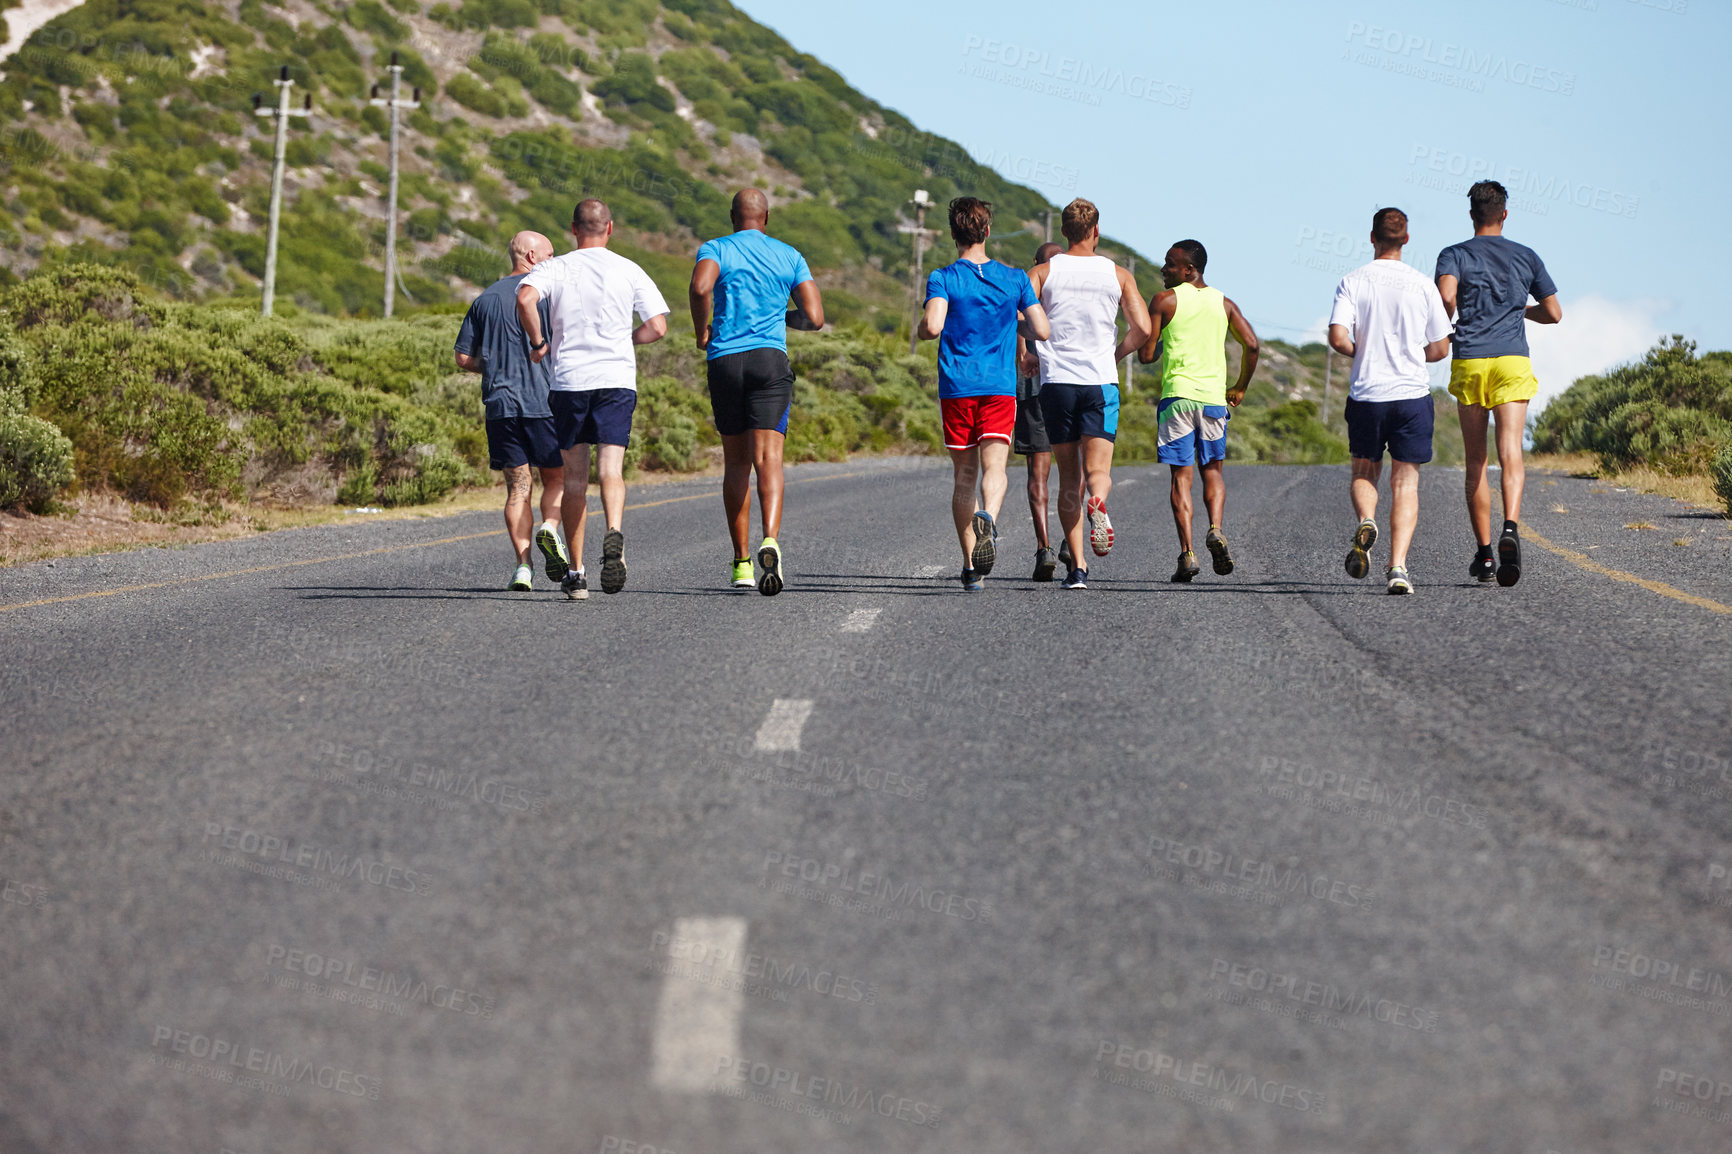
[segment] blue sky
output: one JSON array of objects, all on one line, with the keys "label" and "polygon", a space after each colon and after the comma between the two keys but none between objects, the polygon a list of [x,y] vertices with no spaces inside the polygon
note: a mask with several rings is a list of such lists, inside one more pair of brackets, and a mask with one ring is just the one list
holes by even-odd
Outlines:
[{"label": "blue sky", "polygon": [[1449,4],[1370,0],[1210,0],[1185,6],[1101,0],[1078,10],[1017,0],[987,6],[895,0],[817,5],[808,0],[734,0],[746,12],[837,69],[856,87],[1060,203],[1082,194],[1101,206],[1104,230],[1154,256],[1183,236],[1201,239],[1210,251],[1209,281],[1236,299],[1263,334],[1295,341],[1318,334],[1339,275],[1371,257],[1366,235],[1374,208],[1392,203],[1409,211],[1413,238],[1405,259],[1429,273],[1439,248],[1471,234],[1464,191],[1481,173],[1503,181],[1513,194],[1508,235],[1539,250],[1559,286],[1565,324],[1529,331],[1545,398],[1577,376],[1640,356],[1659,333],[1681,331],[1708,348],[1732,348],[1732,291],[1723,270],[1731,250],[1732,95],[1724,48],[1732,38],[1732,7],[1723,0],[1466,0]]}]

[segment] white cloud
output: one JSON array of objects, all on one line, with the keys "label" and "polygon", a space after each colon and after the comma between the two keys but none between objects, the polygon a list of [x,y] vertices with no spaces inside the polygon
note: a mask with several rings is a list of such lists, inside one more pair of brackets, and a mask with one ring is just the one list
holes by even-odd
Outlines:
[{"label": "white cloud", "polygon": [[1659,318],[1673,309],[1669,301],[1650,299],[1614,301],[1596,295],[1563,302],[1564,319],[1557,325],[1527,325],[1532,362],[1541,387],[1530,411],[1536,414],[1549,400],[1565,391],[1575,380],[1640,358],[1666,330]]}]

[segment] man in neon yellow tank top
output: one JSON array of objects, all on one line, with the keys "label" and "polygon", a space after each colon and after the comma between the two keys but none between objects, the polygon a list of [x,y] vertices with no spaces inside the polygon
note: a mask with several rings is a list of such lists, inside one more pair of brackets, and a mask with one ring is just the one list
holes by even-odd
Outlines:
[{"label": "man in neon yellow tank top", "polygon": [[[1153,332],[1138,354],[1141,363],[1150,364],[1164,355],[1161,398],[1158,404],[1158,461],[1171,466],[1171,501],[1181,552],[1173,582],[1189,582],[1201,570],[1192,547],[1192,469],[1201,469],[1209,524],[1206,540],[1217,576],[1231,574],[1234,564],[1221,528],[1224,512],[1225,490],[1223,469],[1226,428],[1231,409],[1241,403],[1258,361],[1260,343],[1235,303],[1204,282],[1207,252],[1196,240],[1180,240],[1168,250],[1161,273],[1167,289],[1152,297],[1149,307]],[[1243,346],[1237,383],[1228,389],[1225,339],[1229,334]]]}]

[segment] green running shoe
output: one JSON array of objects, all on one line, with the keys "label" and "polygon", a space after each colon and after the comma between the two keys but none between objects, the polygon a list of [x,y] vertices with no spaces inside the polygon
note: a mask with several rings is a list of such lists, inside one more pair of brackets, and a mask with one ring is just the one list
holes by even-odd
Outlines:
[{"label": "green running shoe", "polygon": [[779,546],[775,538],[765,537],[757,555],[758,566],[763,570],[758,580],[758,590],[763,596],[770,597],[776,596],[785,587]]},{"label": "green running shoe", "polygon": [[516,566],[512,579],[508,585],[508,591],[532,591],[532,568],[526,563],[522,563]]},{"label": "green running shoe", "polygon": [[535,531],[534,540],[546,560],[544,570],[549,580],[561,583],[571,570],[570,555],[559,526],[547,520]]},{"label": "green running shoe", "polygon": [[1374,522],[1368,519],[1359,524],[1355,531],[1350,550],[1345,559],[1345,570],[1349,576],[1359,580],[1365,578],[1370,571],[1369,550],[1377,543],[1378,531]]},{"label": "green running shoe", "polygon": [[754,589],[756,585],[753,564],[750,558],[734,560],[731,564],[731,576],[730,587],[735,590],[743,591]]}]

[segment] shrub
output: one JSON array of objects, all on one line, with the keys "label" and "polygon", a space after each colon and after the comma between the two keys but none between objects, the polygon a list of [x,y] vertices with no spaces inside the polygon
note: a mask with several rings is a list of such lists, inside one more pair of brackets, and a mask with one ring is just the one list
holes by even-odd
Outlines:
[{"label": "shrub", "polygon": [[1715,492],[1722,502],[1727,516],[1732,518],[1732,443],[1728,443],[1716,456],[1711,466],[1711,477]]},{"label": "shrub", "polygon": [[0,508],[22,507],[38,513],[47,511],[55,498],[67,489],[74,481],[74,451],[71,441],[51,422],[26,414],[14,399],[11,405],[0,401]]}]

